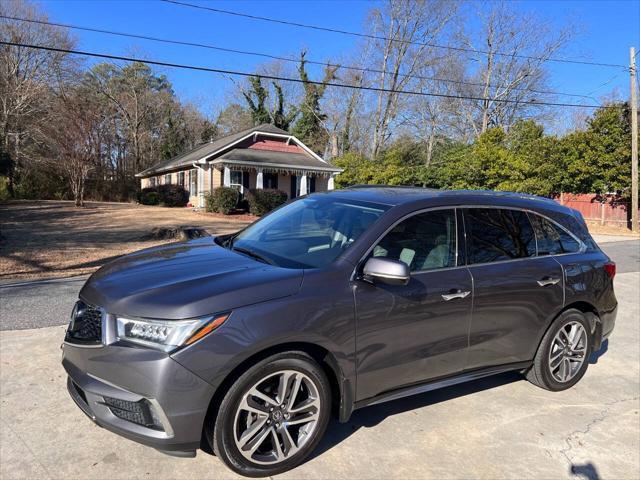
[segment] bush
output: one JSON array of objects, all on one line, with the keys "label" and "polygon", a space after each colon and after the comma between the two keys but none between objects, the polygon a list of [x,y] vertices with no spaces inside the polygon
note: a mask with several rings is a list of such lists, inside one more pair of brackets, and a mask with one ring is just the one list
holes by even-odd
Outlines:
[{"label": "bush", "polygon": [[3,202],[7,201],[10,197],[10,196],[8,188],[8,183],[9,183],[7,178],[3,176],[0,176],[0,203]]},{"label": "bush", "polygon": [[237,207],[239,199],[239,193],[236,189],[227,187],[218,187],[211,193],[206,196],[206,211],[220,213],[227,215]]},{"label": "bush", "polygon": [[146,205],[161,205],[169,207],[183,207],[187,205],[189,197],[188,193],[182,186],[176,185],[162,185],[155,187],[149,187],[142,189],[138,196],[139,203]]},{"label": "bush", "polygon": [[165,206],[170,207],[182,207],[186,206],[189,200],[189,193],[183,186],[177,185],[161,185],[157,187],[160,203]]},{"label": "bush", "polygon": [[138,203],[145,205],[159,205],[159,196],[156,187],[148,187],[141,190],[138,195]]},{"label": "bush", "polygon": [[287,194],[281,190],[271,189],[250,189],[246,196],[249,206],[249,210],[251,214],[260,216],[267,213],[281,205],[287,201]]}]

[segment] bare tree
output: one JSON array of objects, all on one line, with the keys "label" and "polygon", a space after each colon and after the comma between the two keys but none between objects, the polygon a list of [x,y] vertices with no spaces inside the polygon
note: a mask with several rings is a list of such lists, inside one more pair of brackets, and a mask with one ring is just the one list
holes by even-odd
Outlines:
[{"label": "bare tree", "polygon": [[[456,103],[451,98],[431,96],[415,96],[400,116],[400,123],[402,127],[408,130],[411,135],[420,139],[425,144],[425,167],[430,165],[437,144],[447,138],[459,138],[460,113]],[[455,56],[449,55],[436,64],[420,71],[422,78],[418,80],[417,91],[447,95],[455,95],[458,86],[455,82],[464,77],[463,65],[456,61]]]},{"label": "bare tree", "polygon": [[[65,53],[50,52],[21,47],[2,45],[0,49],[0,137],[4,143],[3,148],[11,157],[15,163],[17,172],[12,169],[8,173],[10,193],[13,193],[14,179],[25,161],[29,160],[29,148],[42,140],[41,133],[52,88],[62,74],[63,66],[68,59]],[[45,45],[60,48],[69,48],[74,44],[66,30],[46,25],[21,22],[0,18],[0,39],[8,42]],[[47,21],[47,17],[29,3],[21,0],[6,0],[0,2],[0,15],[20,17],[32,20]]]},{"label": "bare tree", "polygon": [[98,105],[79,88],[73,87],[67,92],[62,92],[53,103],[48,119],[47,132],[51,142],[52,154],[48,160],[61,174],[67,181],[75,201],[75,205],[79,207],[84,205],[85,188],[86,180],[96,164],[96,160],[99,156],[102,143],[101,136],[101,127],[102,119]]},{"label": "bare tree", "polygon": [[[405,89],[412,81],[417,72],[436,61],[441,52],[433,46],[453,17],[457,8],[456,3],[443,0],[421,1],[397,0],[389,0],[382,10],[373,9],[372,16],[373,34],[380,38],[374,40],[373,57],[377,65],[377,76],[372,82],[375,87],[395,91]],[[374,157],[390,136],[390,125],[397,116],[400,97],[399,93],[382,91],[377,94],[376,105],[373,117],[371,152]]]},{"label": "bare tree", "polygon": [[[459,105],[468,124],[476,136],[482,134],[491,126],[501,126],[507,129],[519,116],[541,109],[535,105],[539,95],[538,91],[544,90],[547,75],[546,61],[564,47],[571,35],[569,29],[555,30],[550,24],[535,16],[517,11],[508,3],[500,1],[489,4],[483,3],[477,14],[481,24],[479,32],[466,39],[467,46],[482,53],[472,55],[473,64],[478,65],[471,73],[468,80],[477,85],[467,85],[461,88],[460,93],[483,98],[478,101],[460,101]],[[510,100],[509,104],[500,100]]]},{"label": "bare tree", "polygon": [[132,162],[128,169],[128,173],[135,173],[158,160],[158,152],[154,151],[153,138],[163,120],[163,114],[173,100],[173,94],[170,84],[164,75],[156,75],[149,66],[143,63],[138,62],[122,67],[110,63],[101,64],[93,68],[89,74],[89,85],[112,103],[118,114],[118,118],[122,126],[126,131],[127,139],[131,146]]}]

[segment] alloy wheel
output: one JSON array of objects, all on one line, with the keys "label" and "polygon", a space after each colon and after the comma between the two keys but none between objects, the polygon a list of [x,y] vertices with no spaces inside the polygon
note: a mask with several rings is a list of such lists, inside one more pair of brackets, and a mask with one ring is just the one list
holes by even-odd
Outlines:
[{"label": "alloy wheel", "polygon": [[583,325],[579,322],[573,321],[562,326],[555,336],[551,344],[549,355],[549,369],[554,380],[563,383],[568,382],[576,376],[586,359],[588,342],[587,333]]},{"label": "alloy wheel", "polygon": [[279,463],[291,457],[303,447],[312,437],[316,429],[322,406],[317,387],[310,377],[301,372],[293,370],[283,370],[268,375],[257,382],[244,394],[236,411],[234,422],[234,438],[236,446],[242,455],[252,462],[265,465]]}]

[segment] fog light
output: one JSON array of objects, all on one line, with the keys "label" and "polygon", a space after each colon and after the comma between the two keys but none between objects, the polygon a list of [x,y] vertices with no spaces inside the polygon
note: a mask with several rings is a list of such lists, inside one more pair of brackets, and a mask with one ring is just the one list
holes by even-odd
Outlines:
[{"label": "fog light", "polygon": [[162,422],[149,401],[145,399],[135,402],[128,401],[105,396],[104,403],[109,409],[113,415],[121,419],[149,428],[163,431],[164,429]]}]

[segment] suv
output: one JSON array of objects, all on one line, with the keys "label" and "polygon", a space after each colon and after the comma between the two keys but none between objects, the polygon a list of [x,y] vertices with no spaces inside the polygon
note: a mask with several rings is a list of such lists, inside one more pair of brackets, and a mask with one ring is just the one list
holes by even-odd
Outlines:
[{"label": "suv", "polygon": [[250,476],[269,476],[299,465],[318,443],[333,412],[345,423],[354,409],[514,369],[542,388],[558,391],[572,387],[586,372],[589,356],[613,330],[617,306],[613,288],[615,265],[594,243],[580,214],[548,199],[520,194],[471,191],[436,191],[414,188],[369,187],[309,195],[284,205],[236,234],[160,246],[124,256],[95,272],[82,288],[64,341],[62,362],[68,374],[68,390],[79,407],[99,425],[128,438],[177,456],[192,456],[205,441],[233,471]]}]

